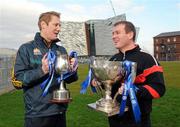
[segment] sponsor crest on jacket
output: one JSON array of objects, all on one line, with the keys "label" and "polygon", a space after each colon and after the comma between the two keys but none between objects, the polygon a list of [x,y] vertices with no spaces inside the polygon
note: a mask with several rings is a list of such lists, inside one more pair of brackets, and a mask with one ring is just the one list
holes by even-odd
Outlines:
[{"label": "sponsor crest on jacket", "polygon": [[33,52],[35,56],[36,55],[42,55],[42,54],[38,48],[34,48]]}]

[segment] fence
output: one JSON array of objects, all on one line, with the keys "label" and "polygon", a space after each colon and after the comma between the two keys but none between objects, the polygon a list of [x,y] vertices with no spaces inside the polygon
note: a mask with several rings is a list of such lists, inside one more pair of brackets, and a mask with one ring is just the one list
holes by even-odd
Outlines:
[{"label": "fence", "polygon": [[8,91],[13,89],[11,82],[11,72],[14,61],[14,57],[10,56],[0,56],[0,94],[1,94]]}]

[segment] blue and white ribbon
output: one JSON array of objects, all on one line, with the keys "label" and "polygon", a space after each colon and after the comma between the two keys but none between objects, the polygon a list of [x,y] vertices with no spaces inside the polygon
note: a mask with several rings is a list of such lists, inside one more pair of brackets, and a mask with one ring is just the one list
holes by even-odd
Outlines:
[{"label": "blue and white ribbon", "polygon": [[47,55],[49,70],[49,75],[47,79],[40,85],[41,89],[43,89],[44,90],[42,96],[45,96],[46,95],[51,84],[52,80],[54,76],[54,70],[55,72],[54,65],[56,58],[56,56],[54,52],[53,51],[52,52],[50,48]]},{"label": "blue and white ribbon", "polygon": [[125,80],[124,84],[125,84],[123,93],[122,98],[121,104],[120,107],[120,113],[118,114],[123,115],[125,110],[127,98],[129,94],[131,102],[131,103],[133,111],[134,116],[136,123],[140,122],[141,120],[141,114],[138,102],[136,96],[135,92],[137,89],[133,83],[132,72],[132,62],[128,61],[124,61],[123,64],[123,66],[126,72]]},{"label": "blue and white ribbon", "polygon": [[84,81],[82,82],[81,87],[80,93],[82,94],[86,93],[86,91],[91,82],[92,78],[91,80],[92,72],[92,71],[93,70],[89,69],[88,75]]},{"label": "blue and white ribbon", "polygon": [[85,80],[82,82],[81,87],[80,93],[83,94],[85,94],[87,90],[88,87],[91,86],[91,89],[94,94],[96,91],[95,87],[91,85],[89,84],[91,84],[92,76],[92,69],[90,68],[87,76]]}]

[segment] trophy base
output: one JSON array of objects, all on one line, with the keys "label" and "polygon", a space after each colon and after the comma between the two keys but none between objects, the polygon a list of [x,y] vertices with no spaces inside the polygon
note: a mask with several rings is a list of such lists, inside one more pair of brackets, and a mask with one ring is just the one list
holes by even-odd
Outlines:
[{"label": "trophy base", "polygon": [[50,100],[50,103],[54,103],[59,104],[64,103],[68,103],[72,102],[72,98],[71,98],[64,100],[54,99]]},{"label": "trophy base", "polygon": [[73,99],[71,98],[70,97],[70,92],[69,91],[65,89],[60,89],[62,90],[57,90],[53,92],[53,97],[51,101],[51,102],[56,103],[68,103]]},{"label": "trophy base", "polygon": [[[110,116],[111,116],[115,115],[119,113],[119,106],[116,106],[111,109],[112,110],[107,110],[104,108],[97,106],[97,103],[91,103],[87,105],[89,106],[88,107],[91,109],[102,112],[109,117]],[[128,111],[128,107],[127,108],[126,106],[125,111]]]}]

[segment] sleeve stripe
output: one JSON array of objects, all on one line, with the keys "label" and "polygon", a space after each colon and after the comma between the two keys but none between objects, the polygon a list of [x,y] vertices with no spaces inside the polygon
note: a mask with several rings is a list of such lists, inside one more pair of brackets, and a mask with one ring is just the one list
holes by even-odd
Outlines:
[{"label": "sleeve stripe", "polygon": [[154,59],[154,60],[157,66],[158,66],[158,63],[154,56],[151,57]]},{"label": "sleeve stripe", "polygon": [[145,82],[147,76],[153,73],[158,72],[163,72],[163,68],[161,66],[157,66],[156,65],[152,66],[152,67],[147,69],[143,71],[143,73],[138,75],[135,80],[135,83],[141,83]]},{"label": "sleeve stripe", "polygon": [[146,88],[153,97],[153,98],[158,99],[156,98],[160,98],[160,96],[158,92],[148,85],[146,85],[142,87]]}]

